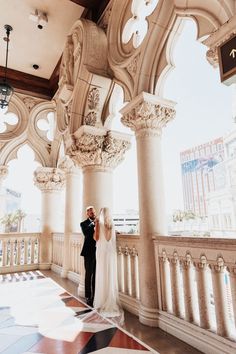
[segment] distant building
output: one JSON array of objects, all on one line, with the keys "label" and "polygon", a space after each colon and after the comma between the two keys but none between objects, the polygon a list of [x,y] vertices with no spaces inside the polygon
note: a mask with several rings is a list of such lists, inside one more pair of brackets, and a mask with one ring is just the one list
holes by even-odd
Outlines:
[{"label": "distant building", "polygon": [[223,137],[222,137],[184,151],[180,153],[182,176],[184,209],[193,211],[197,215],[204,217],[208,215],[207,204],[207,195],[216,189],[216,179],[214,167],[224,161],[225,157],[225,153],[223,141]]},{"label": "distant building", "polygon": [[208,217],[209,229],[212,235],[215,236],[235,237],[236,227],[236,130],[224,136],[224,141],[225,159],[219,164],[213,167],[215,178],[215,190],[210,192],[207,197],[208,209]]},{"label": "distant building", "polygon": [[20,208],[21,204],[21,193],[18,192],[9,188],[5,188],[5,214],[8,214],[13,212]]},{"label": "distant building", "polygon": [[115,230],[121,233],[131,233],[131,234],[140,232],[139,231],[139,216],[137,211],[133,210],[128,210],[124,213],[116,214],[113,215],[113,220],[115,228]]}]

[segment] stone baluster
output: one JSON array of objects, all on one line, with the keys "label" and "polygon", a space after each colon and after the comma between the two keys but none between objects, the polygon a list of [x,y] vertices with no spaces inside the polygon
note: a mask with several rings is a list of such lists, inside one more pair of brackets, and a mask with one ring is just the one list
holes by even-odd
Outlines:
[{"label": "stone baluster", "polygon": [[223,337],[230,337],[230,331],[229,316],[227,298],[226,294],[225,275],[225,268],[223,258],[219,257],[216,265],[212,264],[211,267],[213,287],[213,292],[215,305],[215,309],[217,329],[217,334]]},{"label": "stone baluster", "polygon": [[231,266],[229,275],[230,281],[231,292],[232,300],[233,311],[234,319],[234,324],[236,329],[236,267],[232,267]]},{"label": "stone baluster", "polygon": [[185,315],[185,320],[191,323],[194,322],[195,318],[194,313],[194,295],[193,291],[194,287],[194,280],[193,265],[192,261],[191,256],[190,254],[187,254],[185,260],[182,261],[183,277],[183,285],[184,295]]},{"label": "stone baluster", "polygon": [[138,253],[135,247],[133,247],[130,254],[131,256],[131,294],[133,298],[135,298],[139,299],[139,283],[138,264]]},{"label": "stone baluster", "polygon": [[21,263],[21,258],[22,254],[21,251],[22,253],[21,247],[22,243],[22,239],[17,239],[17,265],[20,265]]},{"label": "stone baluster", "polygon": [[24,264],[28,264],[28,246],[29,242],[27,238],[25,238],[24,241]]},{"label": "stone baluster", "polygon": [[125,288],[124,290],[126,295],[131,295],[131,268],[130,255],[130,251],[127,245],[124,250],[124,278]]},{"label": "stone baluster", "polygon": [[8,241],[4,240],[2,242],[2,266],[6,266],[7,265],[8,245]]},{"label": "stone baluster", "polygon": [[172,299],[172,306],[173,314],[178,317],[181,317],[180,302],[180,290],[179,271],[179,262],[177,253],[175,252],[173,256],[170,261],[170,271],[171,279]]},{"label": "stone baluster", "polygon": [[119,246],[118,249],[117,265],[118,271],[118,287],[120,292],[124,293],[125,286],[124,285],[124,259],[123,252],[121,246]]},{"label": "stone baluster", "polygon": [[209,282],[209,278],[207,273],[208,269],[208,266],[207,261],[205,256],[202,256],[200,262],[196,265],[197,275],[197,281],[198,297],[199,311],[200,323],[200,327],[204,328],[205,329],[211,329],[210,314],[210,303]]},{"label": "stone baluster", "polygon": [[139,197],[140,233],[140,252],[139,256],[140,291],[140,307],[139,318],[141,323],[152,326],[158,325],[158,311],[157,311],[160,294],[159,293],[160,288],[157,284],[157,279],[160,279],[160,275],[156,273],[155,259],[153,242],[152,238],[153,234],[162,235],[167,235],[165,208],[164,187],[162,163],[161,142],[162,129],[175,116],[174,103],[159,97],[152,95],[143,92],[121,110],[122,116],[121,120],[124,125],[131,128],[135,132],[137,148],[138,179]]},{"label": "stone baluster", "polygon": [[31,238],[31,264],[34,264],[35,260],[35,239]]},{"label": "stone baluster", "polygon": [[42,193],[42,197],[41,226],[42,227],[40,243],[39,268],[42,269],[50,269],[51,264],[52,260],[52,233],[59,231],[59,227],[61,215],[60,213],[61,203],[61,192],[65,185],[65,175],[64,171],[56,168],[44,167],[38,167],[34,173],[34,182],[36,186],[40,189]]},{"label": "stone baluster", "polygon": [[11,239],[10,242],[10,266],[13,266],[14,264],[14,253],[15,239]]},{"label": "stone baluster", "polygon": [[170,276],[170,264],[165,251],[162,252],[162,257],[160,258],[161,270],[161,274],[162,302],[162,310],[172,313],[173,312],[172,303],[171,287]]}]

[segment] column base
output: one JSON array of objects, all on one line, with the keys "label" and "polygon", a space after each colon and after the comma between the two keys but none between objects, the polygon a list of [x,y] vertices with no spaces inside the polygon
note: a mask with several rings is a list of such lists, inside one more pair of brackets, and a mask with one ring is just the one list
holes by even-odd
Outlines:
[{"label": "column base", "polygon": [[66,269],[62,269],[61,272],[60,276],[61,274],[61,278],[67,278],[68,276],[68,270]]},{"label": "column base", "polygon": [[158,309],[152,308],[148,308],[140,304],[139,315],[139,322],[143,324],[152,327],[158,327],[159,323],[158,314]]},{"label": "column base", "polygon": [[77,290],[77,293],[79,297],[83,297],[84,299],[85,295],[85,288],[84,284],[81,283],[80,282]]}]

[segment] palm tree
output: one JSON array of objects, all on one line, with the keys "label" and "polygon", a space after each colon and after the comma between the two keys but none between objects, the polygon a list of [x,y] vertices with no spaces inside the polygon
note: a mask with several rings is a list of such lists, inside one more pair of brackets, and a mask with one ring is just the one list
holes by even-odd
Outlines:
[{"label": "palm tree", "polygon": [[0,219],[2,220],[0,220],[3,225],[5,225],[5,232],[7,233],[11,232],[12,228],[16,225],[16,219],[14,214],[12,213],[10,213],[5,215]]},{"label": "palm tree", "polygon": [[22,212],[24,211],[20,209],[17,209],[14,214],[17,222],[17,232],[21,232],[22,224],[23,219],[26,217],[26,213]]}]

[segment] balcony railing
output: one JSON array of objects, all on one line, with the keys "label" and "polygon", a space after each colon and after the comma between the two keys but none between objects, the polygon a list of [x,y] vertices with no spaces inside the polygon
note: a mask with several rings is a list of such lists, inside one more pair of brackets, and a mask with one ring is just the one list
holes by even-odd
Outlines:
[{"label": "balcony railing", "polygon": [[[236,351],[236,240],[222,238],[167,237],[154,235],[153,240],[155,252],[157,280],[157,295],[159,303],[158,316],[160,327],[197,347],[205,353],[232,353]],[[140,236],[136,235],[118,234],[117,239],[117,249],[118,283],[121,302],[126,309],[135,314],[139,315],[140,295],[139,272]],[[40,234],[0,234],[0,274],[12,272],[36,269],[40,268],[39,260],[40,256]],[[80,254],[84,237],[80,234],[71,234],[69,242],[69,248],[68,277],[83,286],[84,276],[83,258]],[[52,269],[60,273],[63,267],[64,237],[63,233],[56,233],[51,236],[53,240]]]},{"label": "balcony railing", "polygon": [[8,234],[0,234],[0,273],[2,274],[17,271],[38,269],[39,257],[40,233],[10,233]]},{"label": "balcony railing", "polygon": [[[159,308],[165,313],[172,315],[168,317],[169,323],[171,320],[171,316],[177,318],[194,325],[192,329],[196,326],[207,331],[209,333],[214,333],[222,337],[235,341],[236,337],[236,246],[236,240],[232,239],[179,237],[166,237],[156,236],[154,240],[156,261],[157,269],[159,269],[158,280],[160,284],[159,293]],[[232,352],[236,351],[235,343],[232,342]],[[223,348],[221,353],[226,353]],[[211,337],[212,341],[215,336]],[[222,340],[219,345],[223,344]],[[212,348],[212,353],[215,352]]]}]

